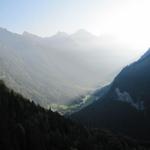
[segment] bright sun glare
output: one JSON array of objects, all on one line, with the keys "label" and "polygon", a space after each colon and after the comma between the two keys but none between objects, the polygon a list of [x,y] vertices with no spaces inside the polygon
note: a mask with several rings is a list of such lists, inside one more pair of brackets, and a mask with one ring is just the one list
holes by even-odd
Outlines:
[{"label": "bright sun glare", "polygon": [[149,20],[150,11],[149,6],[150,8],[150,1],[148,0],[132,0],[128,1],[128,0],[126,2],[121,4],[121,3],[117,6],[106,10],[105,13],[107,14],[103,15],[106,17],[102,18],[101,19],[100,14],[97,13],[97,19],[99,15],[100,20],[99,21],[99,27],[97,27],[97,30],[102,29],[104,33],[112,34],[118,38],[119,42],[122,42],[127,44],[133,47],[140,49],[145,49],[149,47],[150,45],[150,18]]},{"label": "bright sun glare", "polygon": [[6,10],[7,2],[3,2],[0,7],[2,13],[0,13],[0,20],[3,20],[1,26],[9,29],[14,32],[20,33],[26,30],[34,34],[42,36],[49,36],[55,34],[58,30],[63,31],[68,33],[72,33],[82,28],[96,35],[110,35],[116,37],[118,43],[122,43],[129,46],[131,48],[144,51],[150,46],[150,8],[150,0],[88,0],[73,0],[71,1],[67,0],[59,1],[47,0],[43,1],[39,0],[34,0],[30,1],[16,1],[16,4],[9,5],[9,11]]}]

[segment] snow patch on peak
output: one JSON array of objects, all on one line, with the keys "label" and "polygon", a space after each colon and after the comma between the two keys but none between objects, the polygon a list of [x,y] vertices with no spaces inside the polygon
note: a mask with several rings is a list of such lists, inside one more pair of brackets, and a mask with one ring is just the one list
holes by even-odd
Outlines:
[{"label": "snow patch on peak", "polygon": [[136,108],[136,109],[141,111],[144,110],[144,102],[143,101],[139,101],[139,100],[135,102],[132,98],[129,93],[125,91],[123,92],[121,92],[119,88],[116,88],[115,91],[118,97],[119,102],[120,101],[129,103],[131,105]]}]

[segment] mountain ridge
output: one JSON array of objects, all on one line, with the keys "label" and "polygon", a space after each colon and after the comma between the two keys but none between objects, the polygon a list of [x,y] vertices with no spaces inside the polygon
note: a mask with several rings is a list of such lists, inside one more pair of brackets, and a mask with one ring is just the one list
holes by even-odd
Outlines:
[{"label": "mountain ridge", "polygon": [[101,98],[92,104],[80,111],[72,115],[71,117],[76,120],[76,119],[85,125],[91,124],[91,126],[96,127],[108,128],[114,131],[123,133],[139,139],[149,139],[149,132],[150,118],[149,120],[150,112],[149,90],[150,88],[150,73],[149,69],[150,65],[150,54],[142,60],[141,59],[124,68],[115,78],[112,83],[110,88],[106,94]]},{"label": "mountain ridge", "polygon": [[[38,103],[46,108],[49,108],[51,104],[61,105],[68,104],[77,99],[78,99],[95,88],[96,88],[99,82],[101,86],[111,81],[120,68],[130,60],[129,57],[122,55],[122,52],[115,47],[111,48],[107,46],[110,44],[101,44],[101,38],[96,37],[97,40],[90,35],[90,39],[87,35],[83,41],[78,38],[76,40],[70,37],[70,35],[64,38],[64,34],[57,38],[50,37],[46,38],[39,37],[30,33],[18,34],[10,32],[5,29],[1,29],[0,36],[0,75],[6,82],[7,86],[13,89],[37,103]],[[118,52],[120,52],[122,57],[118,61]],[[81,32],[87,33],[87,31],[83,31]]]}]

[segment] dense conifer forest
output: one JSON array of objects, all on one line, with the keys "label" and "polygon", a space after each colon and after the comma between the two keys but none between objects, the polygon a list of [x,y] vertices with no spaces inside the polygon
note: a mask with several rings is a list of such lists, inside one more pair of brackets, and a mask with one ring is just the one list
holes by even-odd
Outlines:
[{"label": "dense conifer forest", "polygon": [[43,108],[24,98],[20,95],[7,88],[1,80],[0,85],[0,144],[0,149],[3,150],[63,150],[109,150],[113,149],[118,150],[140,150],[149,149],[150,145],[148,142],[138,142],[125,136],[115,135],[110,132],[106,130],[93,129],[89,129],[82,126],[69,120],[50,110],[46,110]]}]

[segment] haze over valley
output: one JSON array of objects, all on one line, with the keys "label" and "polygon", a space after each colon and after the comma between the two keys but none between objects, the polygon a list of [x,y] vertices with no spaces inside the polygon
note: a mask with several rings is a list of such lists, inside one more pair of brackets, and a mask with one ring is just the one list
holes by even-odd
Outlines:
[{"label": "haze over valley", "polygon": [[1,0],[0,3],[0,150],[150,150],[150,18],[150,0],[144,0],[43,0]]},{"label": "haze over valley", "polygon": [[19,34],[13,33],[5,29],[0,28],[0,69],[0,78],[4,80],[9,87],[20,93],[37,103],[47,108],[52,104],[66,104],[70,103],[81,96],[85,95],[95,89],[95,88],[105,86],[103,85],[108,84],[121,69],[121,68],[135,59],[138,58],[138,54],[136,57],[130,54],[130,48],[127,53],[125,46],[124,48],[119,47],[117,43],[112,38],[103,36],[96,36],[83,29],[79,30],[75,33],[70,35],[66,33],[62,32],[58,32],[53,36],[44,38],[25,32],[23,34]]}]

